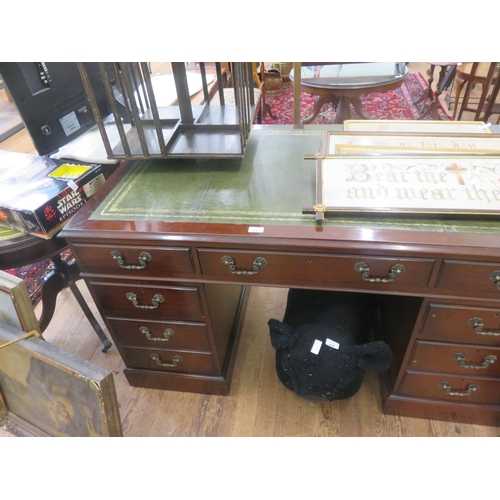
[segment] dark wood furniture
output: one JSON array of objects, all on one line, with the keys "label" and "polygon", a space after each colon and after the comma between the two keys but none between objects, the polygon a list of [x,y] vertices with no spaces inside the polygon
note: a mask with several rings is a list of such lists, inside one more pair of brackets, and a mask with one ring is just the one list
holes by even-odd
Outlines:
[{"label": "dark wood furniture", "polygon": [[[316,118],[324,104],[331,102],[336,106],[336,112],[334,120],[334,124],[341,124],[352,117],[350,109],[351,103],[361,119],[370,119],[363,111],[360,96],[378,92],[383,93],[400,87],[407,75],[407,66],[400,68],[401,73],[383,74],[372,73],[375,66],[380,65],[386,65],[390,63],[318,63],[318,66],[310,66],[319,68],[316,73],[310,69],[305,76],[301,76],[301,91],[317,96],[314,105],[311,115],[300,122],[304,124],[309,124]],[[357,71],[350,71],[348,76],[341,76],[342,67],[351,69],[355,68]],[[289,74],[292,82],[295,78],[295,69]],[[303,62],[301,73],[308,67]],[[395,69],[397,63],[393,63]]]},{"label": "dark wood furniture", "polygon": [[[490,85],[494,84],[498,78],[495,77],[497,62],[471,62],[460,64],[457,69],[456,79],[455,104],[453,119],[460,120],[464,111],[475,113],[475,120],[479,120],[490,89]],[[470,101],[472,89],[477,85],[481,85],[482,89],[477,107],[472,107]],[[461,93],[465,86],[465,92],[461,104],[459,100]]]},{"label": "dark wood furniture", "polygon": [[[395,357],[390,371],[381,377],[383,411],[391,414],[490,425],[500,425],[500,376],[498,360],[500,349],[500,225],[499,221],[373,218],[369,216],[328,218],[319,226],[313,217],[301,214],[302,205],[314,202],[315,164],[303,156],[320,148],[325,127],[315,126],[304,128],[264,126],[253,129],[244,159],[239,163],[155,161],[125,163],[64,229],[62,235],[68,241],[84,277],[124,361],[126,378],[132,386],[227,395],[245,303],[245,289],[250,285],[345,290],[378,294],[380,317],[377,334],[391,346]],[[404,266],[405,271],[390,279],[393,266]]]},{"label": "dark wood furniture", "polygon": [[[445,79],[450,69],[457,66],[458,63],[454,62],[430,62],[430,67],[427,73],[428,75],[428,86],[422,95],[414,104],[424,103],[429,99],[431,101],[422,113],[415,119],[423,119],[431,114],[433,120],[441,120],[438,112],[439,108],[439,98],[443,91],[446,84]],[[434,73],[436,65],[440,67],[437,85],[435,90],[432,89],[432,84],[434,80]]]}]

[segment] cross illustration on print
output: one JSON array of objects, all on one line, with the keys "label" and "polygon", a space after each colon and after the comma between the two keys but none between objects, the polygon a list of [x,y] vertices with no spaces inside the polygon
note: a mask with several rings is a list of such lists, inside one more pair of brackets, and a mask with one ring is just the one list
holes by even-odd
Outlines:
[{"label": "cross illustration on print", "polygon": [[460,185],[465,185],[465,183],[461,173],[466,171],[468,170],[464,167],[460,167],[455,163],[452,164],[446,167],[446,170],[451,172],[455,174],[457,178]]}]

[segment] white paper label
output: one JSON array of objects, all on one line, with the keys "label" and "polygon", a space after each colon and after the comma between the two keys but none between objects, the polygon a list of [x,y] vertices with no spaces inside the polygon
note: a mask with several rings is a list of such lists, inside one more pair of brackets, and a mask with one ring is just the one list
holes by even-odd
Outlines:
[{"label": "white paper label", "polygon": [[316,354],[316,356],[319,352],[321,348],[323,342],[319,340],[315,340],[315,341],[311,349],[311,353]]},{"label": "white paper label", "polygon": [[67,115],[61,118],[60,117],[60,122],[63,129],[66,135],[69,136],[81,128],[77,117],[75,113],[76,112],[72,112]]},{"label": "white paper label", "polygon": [[249,233],[262,233],[264,232],[264,228],[262,227],[249,227],[248,230]]},{"label": "white paper label", "polygon": [[78,191],[78,186],[74,181],[70,180],[67,183],[68,186],[74,191]]},{"label": "white paper label", "polygon": [[339,349],[340,345],[340,344],[330,339],[326,339],[325,343],[330,347],[335,349]]}]

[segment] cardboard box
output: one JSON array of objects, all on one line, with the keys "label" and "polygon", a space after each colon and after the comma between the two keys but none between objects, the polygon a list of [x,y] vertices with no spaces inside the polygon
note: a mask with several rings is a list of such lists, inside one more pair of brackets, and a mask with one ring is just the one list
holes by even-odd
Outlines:
[{"label": "cardboard box", "polygon": [[48,239],[58,232],[100,187],[106,181],[100,165],[87,164],[78,162],[70,162],[14,152],[0,151],[0,225]]}]

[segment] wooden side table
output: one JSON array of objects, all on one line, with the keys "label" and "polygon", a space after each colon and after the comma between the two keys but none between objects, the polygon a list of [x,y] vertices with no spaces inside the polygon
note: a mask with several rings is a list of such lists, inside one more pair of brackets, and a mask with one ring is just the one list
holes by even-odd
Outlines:
[{"label": "wooden side table", "polygon": [[75,262],[68,263],[62,260],[61,253],[68,248],[66,241],[56,235],[47,241],[38,237],[6,230],[1,232],[5,236],[0,238],[0,269],[9,269],[23,266],[47,259],[52,261],[53,269],[45,278],[42,287],[42,312],[39,322],[42,333],[47,328],[54,314],[58,294],[65,288],[69,287],[96,333],[103,344],[102,352],[106,352],[112,345],[104,332],[93,315],[89,307],[75,283],[80,277],[80,270]]}]

